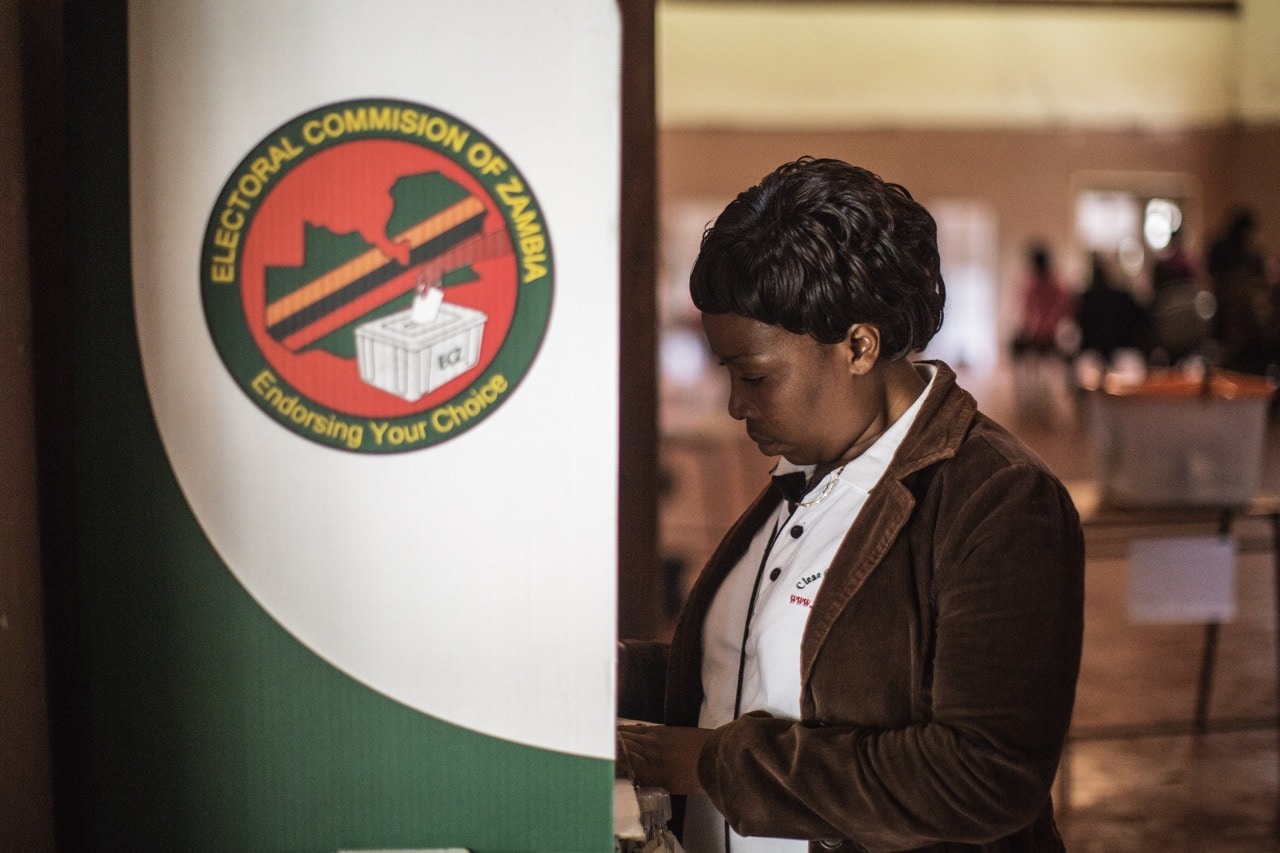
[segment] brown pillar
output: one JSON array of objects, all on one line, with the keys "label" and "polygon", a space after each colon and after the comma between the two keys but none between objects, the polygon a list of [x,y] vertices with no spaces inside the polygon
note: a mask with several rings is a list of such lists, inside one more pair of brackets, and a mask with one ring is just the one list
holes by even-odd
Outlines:
[{"label": "brown pillar", "polygon": [[655,23],[654,0],[619,0],[623,27],[621,213],[620,423],[619,576],[618,631],[623,638],[651,638],[658,632],[661,619],[661,589],[657,553],[657,470],[656,281],[656,178]]},{"label": "brown pillar", "polygon": [[52,798],[43,632],[32,344],[33,339],[27,215],[27,141],[24,130],[21,0],[0,0],[0,401],[0,564],[0,733],[0,842],[0,851],[51,851],[53,847]]}]

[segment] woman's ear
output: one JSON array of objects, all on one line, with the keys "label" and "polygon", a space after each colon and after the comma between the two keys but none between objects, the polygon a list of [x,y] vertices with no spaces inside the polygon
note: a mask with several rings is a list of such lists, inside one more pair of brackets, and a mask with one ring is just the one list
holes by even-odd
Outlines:
[{"label": "woman's ear", "polygon": [[849,357],[850,372],[856,375],[868,373],[878,360],[880,353],[880,334],[877,327],[864,323],[855,323],[848,331],[845,342]]}]

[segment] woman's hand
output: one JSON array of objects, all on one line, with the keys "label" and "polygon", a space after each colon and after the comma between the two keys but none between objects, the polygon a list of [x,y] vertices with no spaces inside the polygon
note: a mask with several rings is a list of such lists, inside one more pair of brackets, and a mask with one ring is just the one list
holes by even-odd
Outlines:
[{"label": "woman's hand", "polygon": [[637,785],[661,787],[673,794],[700,793],[702,789],[697,773],[698,758],[703,745],[711,733],[710,729],[648,725],[623,726],[618,729],[618,762],[628,770],[627,774]]}]

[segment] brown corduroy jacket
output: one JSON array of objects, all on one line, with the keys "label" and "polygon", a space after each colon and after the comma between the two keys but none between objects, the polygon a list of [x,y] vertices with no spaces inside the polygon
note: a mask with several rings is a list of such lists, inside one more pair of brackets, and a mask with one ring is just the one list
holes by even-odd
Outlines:
[{"label": "brown corduroy jacket", "polygon": [[[1073,705],[1082,642],[1084,554],[1079,518],[1065,488],[1019,440],[981,413],[947,366],[937,362],[938,373],[920,415],[845,538],[813,603],[801,647],[802,689],[800,722],[753,712],[715,730],[700,755],[699,778],[711,799],[739,834],[811,839],[812,851],[1061,851],[1050,795]],[[770,485],[728,533],[690,592],[671,646],[624,644],[620,661],[620,714],[679,726],[696,726],[701,702],[701,640],[704,618],[718,588],[781,497]],[[665,669],[665,706],[645,684],[661,683]]]}]

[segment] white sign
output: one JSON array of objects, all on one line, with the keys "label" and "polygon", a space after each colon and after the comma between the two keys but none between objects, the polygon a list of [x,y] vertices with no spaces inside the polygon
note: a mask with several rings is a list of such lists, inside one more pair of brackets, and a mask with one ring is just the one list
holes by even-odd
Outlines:
[{"label": "white sign", "polygon": [[1131,620],[1141,623],[1174,623],[1229,622],[1235,616],[1235,581],[1236,545],[1230,536],[1189,536],[1185,537],[1141,538],[1131,542],[1129,554],[1129,590],[1128,609]]},{"label": "white sign", "polygon": [[[136,317],[146,381],[160,434],[186,499],[218,554],[255,600],[304,645],[351,677],[400,702],[455,724],[513,741],[587,757],[612,758],[616,567],[620,22],[614,2],[571,0],[518,4],[488,0],[221,0],[196,4],[136,1],[130,4],[131,207]],[[439,316],[475,320],[434,336],[433,328],[369,332],[379,313],[403,311],[434,288]],[[360,366],[356,328],[365,328],[366,365]]]}]

